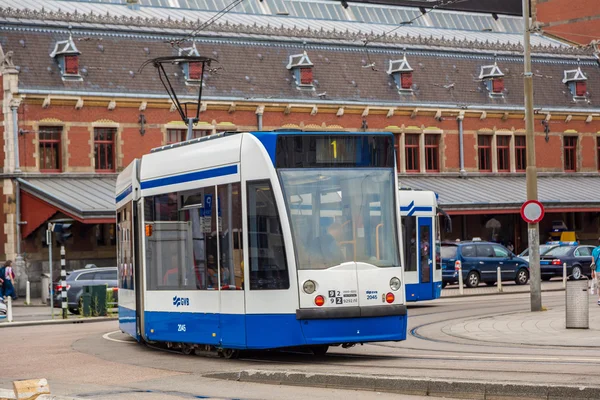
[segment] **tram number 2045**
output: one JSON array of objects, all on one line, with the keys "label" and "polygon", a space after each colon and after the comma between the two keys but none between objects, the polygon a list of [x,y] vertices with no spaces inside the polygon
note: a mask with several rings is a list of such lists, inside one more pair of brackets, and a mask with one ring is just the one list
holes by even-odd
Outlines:
[{"label": "tram number 2045", "polygon": [[178,324],[178,332],[186,332],[186,325],[184,324]]}]

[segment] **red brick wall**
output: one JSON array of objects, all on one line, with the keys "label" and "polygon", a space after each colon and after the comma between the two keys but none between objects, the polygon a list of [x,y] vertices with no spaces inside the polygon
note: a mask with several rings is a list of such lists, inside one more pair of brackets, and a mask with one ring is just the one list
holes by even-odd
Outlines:
[{"label": "red brick wall", "polygon": [[597,151],[596,144],[596,136],[580,136],[581,147],[581,165],[582,171],[597,171],[596,155]]},{"label": "red brick wall", "polygon": [[[70,126],[67,137],[70,142],[68,148],[69,157],[66,161],[69,167],[91,167],[93,164],[90,155],[93,149],[89,142],[90,140],[90,132],[88,127]],[[63,159],[65,158],[63,154]]]},{"label": "red brick wall", "polygon": [[[544,31],[581,44],[587,44],[596,39],[600,39],[600,9],[598,0],[537,0],[537,20],[545,24],[551,24],[543,29]],[[588,22],[584,19],[590,19]]]},{"label": "red brick wall", "polygon": [[158,147],[162,145],[162,132],[160,128],[147,128],[144,136],[140,135],[139,128],[124,128],[122,134],[123,146],[122,151],[124,156],[122,162],[122,167],[129,165],[134,158],[138,158],[147,153],[154,147]]},{"label": "red brick wall", "polygon": [[536,165],[540,171],[563,171],[562,142],[563,144],[562,135],[550,135],[547,143],[544,135],[537,135],[535,139],[536,153]]}]

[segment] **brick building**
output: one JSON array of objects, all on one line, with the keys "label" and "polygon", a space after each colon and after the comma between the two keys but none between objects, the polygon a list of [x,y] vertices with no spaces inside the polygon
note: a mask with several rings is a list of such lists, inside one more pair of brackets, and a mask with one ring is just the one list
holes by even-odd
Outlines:
[{"label": "brick building", "polygon": [[535,6],[535,17],[542,25],[543,29],[547,34],[562,38],[581,45],[587,45],[594,41],[600,41],[600,8],[597,0],[579,0],[575,1],[563,0],[532,0]]},{"label": "brick building", "polygon": [[[4,211],[0,221],[0,256],[13,259],[20,251],[26,262],[16,273],[35,282],[48,266],[48,247],[44,233],[48,221],[60,218],[74,219],[74,235],[67,244],[69,268],[115,264],[114,185],[117,172],[152,148],[184,139],[185,128],[152,67],[139,68],[150,57],[193,53],[217,60],[203,72],[197,65],[173,65],[166,69],[178,93],[191,100],[197,92],[200,74],[204,76],[201,120],[194,129],[197,137],[221,131],[290,128],[331,131],[350,130],[393,131],[396,135],[398,167],[402,186],[438,191],[442,206],[454,217],[454,237],[490,236],[485,224],[493,218],[502,223],[501,235],[522,248],[527,239],[517,211],[525,198],[525,151],[520,17],[436,10],[421,16],[418,8],[353,3],[346,9],[336,2],[325,3],[311,0],[249,0],[190,39],[189,31],[218,12],[197,0],[150,2],[107,2],[50,0],[36,6],[13,1],[15,7],[0,9],[0,71],[2,75],[4,146],[0,150],[3,169],[2,200]],[[542,235],[556,219],[579,231],[583,240],[599,235],[600,199],[593,193],[600,193],[600,69],[592,50],[571,47],[551,38],[533,35],[537,165],[540,171],[540,196],[549,214],[542,224]],[[397,21],[412,20],[412,24],[398,25]]]}]

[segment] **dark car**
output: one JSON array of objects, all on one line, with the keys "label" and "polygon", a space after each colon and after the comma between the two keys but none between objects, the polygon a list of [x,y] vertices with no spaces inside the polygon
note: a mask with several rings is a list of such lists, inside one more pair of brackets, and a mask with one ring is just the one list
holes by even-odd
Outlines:
[{"label": "dark car", "polygon": [[554,277],[562,277],[563,273],[563,264],[567,263],[567,275],[575,279],[581,279],[583,275],[591,277],[592,252],[595,246],[573,244],[571,245],[556,247],[548,251],[540,256],[540,262],[541,276],[542,280],[549,280]]},{"label": "dark car", "polygon": [[[80,301],[83,291],[83,286],[98,285],[107,285],[107,290],[112,290],[114,302],[117,302],[118,290],[118,276],[117,267],[92,267],[73,271],[68,275],[66,280],[68,308],[71,313],[78,314],[80,306]],[[61,286],[60,282],[55,284],[54,295],[54,307],[62,308]]]},{"label": "dark car", "polygon": [[458,270],[455,269],[456,261],[460,261],[462,269],[463,281],[468,288],[477,287],[481,281],[491,286],[497,282],[497,268],[501,267],[501,281],[513,281],[520,286],[527,283],[529,279],[529,267],[526,261],[516,256],[504,246],[495,243],[480,241],[464,241],[458,242],[442,243],[441,249],[442,265],[442,286],[458,282]]}]

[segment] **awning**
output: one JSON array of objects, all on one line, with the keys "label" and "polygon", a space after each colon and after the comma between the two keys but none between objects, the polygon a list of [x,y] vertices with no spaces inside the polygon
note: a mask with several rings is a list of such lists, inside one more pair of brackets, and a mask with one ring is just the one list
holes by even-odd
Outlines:
[{"label": "awning", "polygon": [[[442,208],[451,214],[515,213],[519,212],[521,206],[526,200],[526,180],[524,176],[468,176],[464,178],[453,176],[449,177],[401,176],[399,179],[401,188],[435,191],[438,195],[438,200]],[[570,176],[538,176],[538,200],[543,203],[547,212],[600,212],[600,176]]]},{"label": "awning", "polygon": [[82,223],[90,224],[115,223],[115,177],[52,177],[44,178],[18,178],[22,192],[21,201],[22,220],[27,222],[22,228],[22,236],[26,237],[34,231],[56,213],[60,212]]}]

